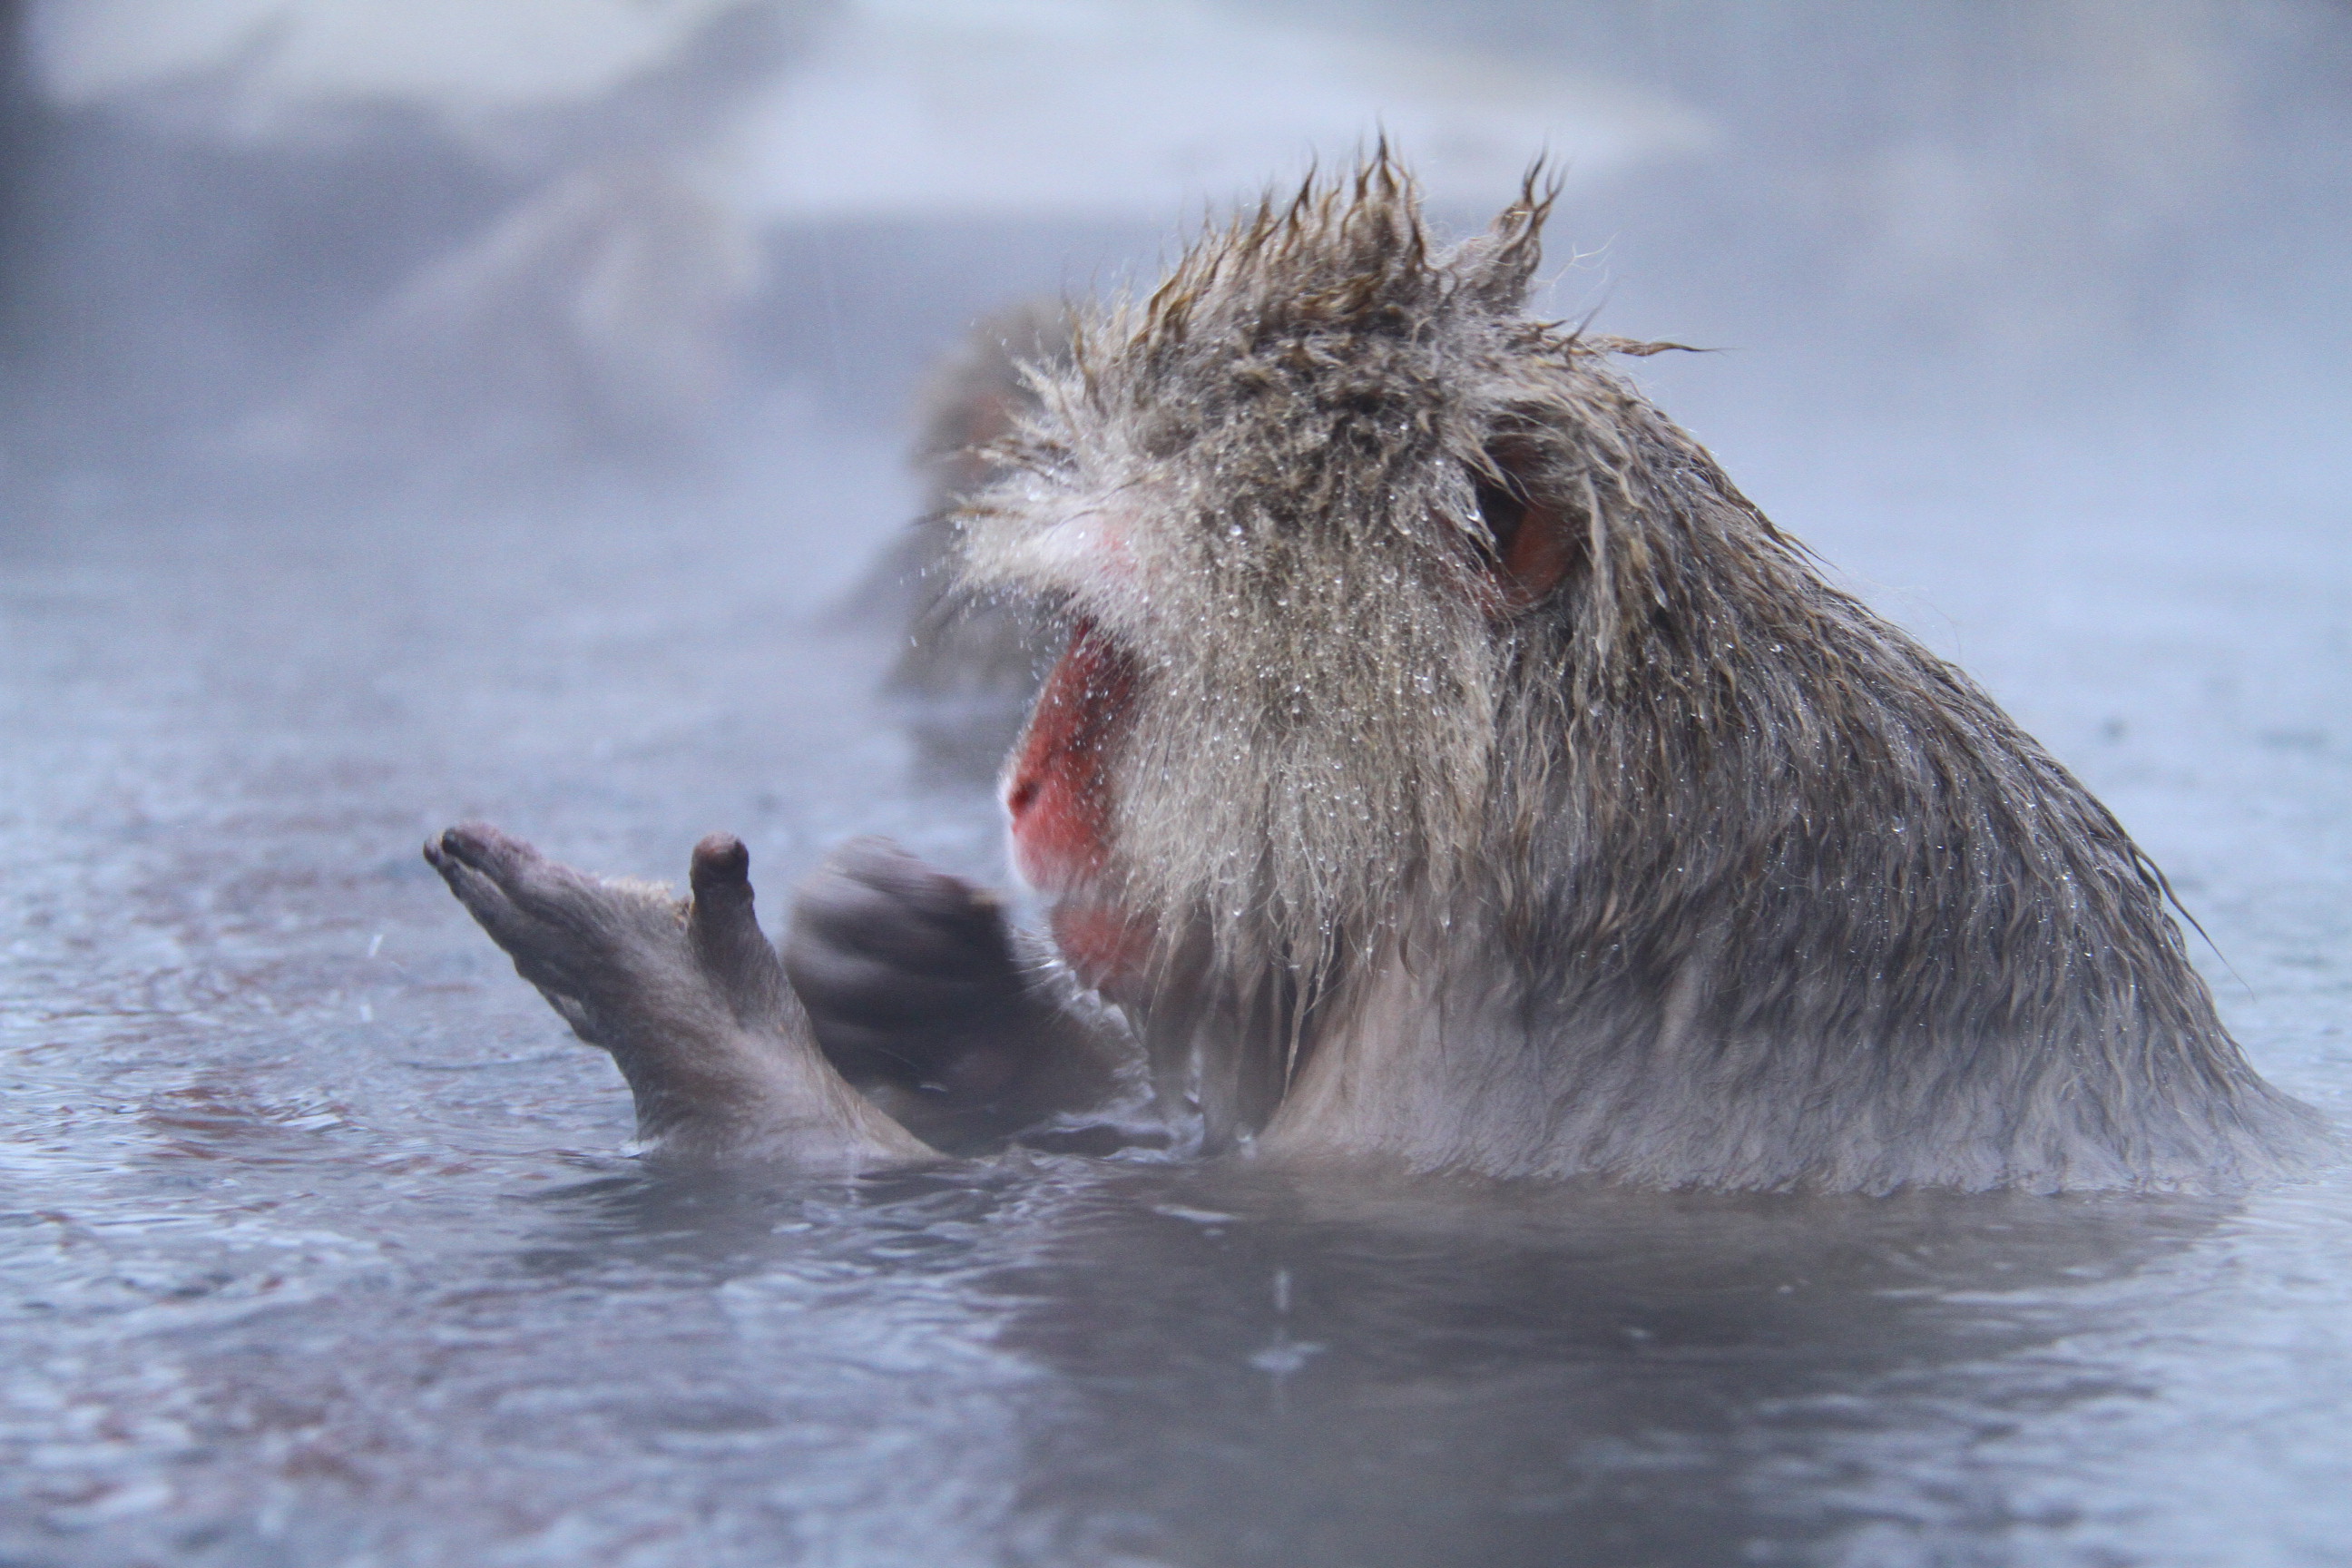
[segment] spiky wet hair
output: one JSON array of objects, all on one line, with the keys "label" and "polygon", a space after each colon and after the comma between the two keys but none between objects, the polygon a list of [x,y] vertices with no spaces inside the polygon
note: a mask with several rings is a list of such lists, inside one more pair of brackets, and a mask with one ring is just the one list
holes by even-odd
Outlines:
[{"label": "spiky wet hair", "polygon": [[[970,582],[1040,596],[1102,626],[1136,661],[1146,693],[1114,775],[1118,893],[1179,942],[1204,935],[1215,968],[1345,1016],[1348,978],[1393,962],[1475,975],[1505,994],[1450,998],[1468,1015],[1512,1015],[1528,1041],[1526,1148],[1417,1148],[1412,1158],[1525,1171],[1589,1169],[1729,1185],[2163,1182],[2264,1163],[2266,1143],[2301,1137],[2301,1113],[2254,1078],[2224,1032],[2162,906],[2161,883],[2116,821],[1969,681],[1837,589],[1606,358],[1657,346],[1595,339],[1526,313],[1549,197],[1534,180],[1484,235],[1437,245],[1408,177],[1383,151],[1344,180],[1315,180],[1202,237],[1155,294],[1081,315],[1069,370],[1040,379],[1041,413],[1004,457],[1018,469],[965,518]],[[1241,1041],[1227,1069],[1281,1088],[1314,1028],[1303,1011],[1265,1051]],[[1528,527],[1549,542],[1533,573],[1511,536]]]}]

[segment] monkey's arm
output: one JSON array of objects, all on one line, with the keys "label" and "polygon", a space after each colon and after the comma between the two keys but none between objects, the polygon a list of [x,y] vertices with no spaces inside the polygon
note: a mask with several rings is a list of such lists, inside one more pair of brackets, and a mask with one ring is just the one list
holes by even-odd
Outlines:
[{"label": "monkey's arm", "polygon": [[1139,1054],[1117,1013],[1091,998],[1045,943],[1013,931],[995,898],[963,879],[933,869],[882,840],[867,838],[841,846],[799,889],[782,961],[828,1059],[867,1097],[935,1147],[961,1151],[984,1147],[1065,1114],[1108,1108],[1141,1082]]},{"label": "monkey's arm", "polygon": [[646,1152],[675,1159],[721,1162],[770,1161],[808,1170],[847,1171],[920,1162],[938,1155],[854,1090],[826,1060],[754,914],[747,854],[739,840],[715,836],[697,846],[691,864],[691,898],[682,901],[656,885],[598,879],[547,859],[527,845],[482,824],[453,827],[425,845],[425,856],[478,921],[583,1040],[609,1050],[632,1089]]}]

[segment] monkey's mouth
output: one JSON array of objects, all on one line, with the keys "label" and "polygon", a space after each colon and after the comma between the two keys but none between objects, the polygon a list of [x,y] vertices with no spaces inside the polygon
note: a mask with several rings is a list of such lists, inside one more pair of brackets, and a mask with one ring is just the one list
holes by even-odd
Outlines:
[{"label": "monkey's mouth", "polygon": [[1129,1001],[1149,970],[1156,938],[1156,923],[1147,915],[1139,915],[1113,902],[1066,899],[1054,904],[1049,920],[1056,948],[1081,983],[1118,1001]]}]

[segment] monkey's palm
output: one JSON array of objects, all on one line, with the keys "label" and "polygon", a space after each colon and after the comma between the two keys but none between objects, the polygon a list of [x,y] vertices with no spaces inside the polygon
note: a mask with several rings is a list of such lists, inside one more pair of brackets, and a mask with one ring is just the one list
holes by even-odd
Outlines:
[{"label": "monkey's palm", "polygon": [[747,856],[739,841],[713,837],[697,847],[692,864],[692,898],[682,901],[651,884],[598,879],[547,859],[527,845],[485,825],[452,827],[425,847],[426,857],[477,920],[583,1039],[609,1050],[635,1091],[641,1137],[650,1148],[677,1155],[762,1156],[806,1166],[850,1168],[922,1158],[929,1152],[853,1093],[819,1055],[808,1023],[755,919]]}]

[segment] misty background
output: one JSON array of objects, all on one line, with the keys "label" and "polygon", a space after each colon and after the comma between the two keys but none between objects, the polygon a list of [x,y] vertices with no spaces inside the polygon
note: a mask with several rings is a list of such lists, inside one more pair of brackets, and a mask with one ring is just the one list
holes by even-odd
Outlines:
[{"label": "misty background", "polygon": [[165,491],[335,508],[360,486],[577,497],[581,483],[753,482],[763,447],[807,419],[899,430],[926,366],[982,314],[1029,297],[1148,281],[1201,221],[1386,133],[1425,177],[1433,210],[1457,232],[1483,223],[1541,153],[1566,184],[1550,235],[1549,310],[1616,331],[1727,350],[1710,363],[1652,362],[1643,374],[1700,436],[1776,451],[1813,426],[1862,424],[1958,447],[1992,434],[2210,447],[2215,460],[2315,461],[2342,428],[2352,110],[2352,9],[2334,0],[2059,0],[2021,5],[1725,0],[11,0],[5,7],[5,390],[0,460],[17,520]]}]

